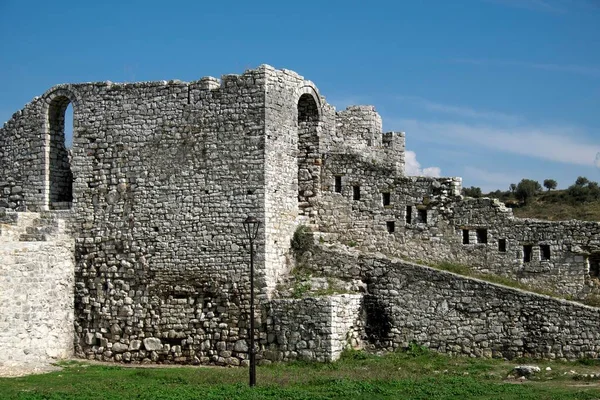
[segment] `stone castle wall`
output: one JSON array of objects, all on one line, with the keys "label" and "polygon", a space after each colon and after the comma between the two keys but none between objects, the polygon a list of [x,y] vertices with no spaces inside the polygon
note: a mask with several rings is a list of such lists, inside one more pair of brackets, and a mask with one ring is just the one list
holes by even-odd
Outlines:
[{"label": "stone castle wall", "polygon": [[[75,241],[75,292],[74,305],[75,352],[80,357],[130,362],[142,361],[244,365],[248,362],[249,250],[241,221],[254,214],[262,223],[257,240],[256,266],[261,354],[263,360],[286,360],[300,358],[335,359],[349,340],[353,348],[380,326],[368,319],[363,329],[361,313],[374,307],[410,307],[375,284],[367,297],[336,297],[308,300],[269,300],[276,286],[294,266],[289,244],[297,225],[307,224],[326,241],[354,246],[363,251],[432,262],[449,261],[467,264],[480,271],[506,275],[581,297],[591,290],[590,257],[600,253],[599,224],[578,222],[555,223],[517,219],[497,201],[462,199],[460,178],[405,177],[404,169],[405,133],[381,131],[381,119],[372,106],[354,106],[338,112],[320,95],[315,85],[294,72],[263,66],[243,74],[204,78],[194,82],[171,81],[124,84],[106,82],[58,85],[32,101],[0,129],[0,208],[25,211],[71,208],[70,230]],[[67,150],[64,143],[64,109],[73,104],[73,147]],[[434,290],[441,295],[459,290],[460,282],[440,277],[446,284]],[[412,332],[377,342],[384,348],[396,347]],[[470,280],[466,285],[476,297],[484,289]],[[556,303],[548,303],[554,319],[569,319],[568,313],[559,318]],[[462,326],[478,323],[481,314],[461,320]],[[397,315],[391,319],[395,330],[407,324]],[[52,274],[40,266],[36,274]],[[414,275],[430,279],[420,269]],[[395,264],[384,267],[395,274]],[[504,302],[499,309],[512,307]]]},{"label": "stone castle wall", "polygon": [[512,211],[496,200],[461,198],[461,178],[404,177],[383,163],[372,162],[354,153],[330,156],[324,166],[323,187],[318,208],[319,230],[325,233],[326,240],[351,244],[369,252],[378,252],[407,259],[434,262],[448,261],[467,265],[480,272],[508,276],[538,287],[577,297],[583,297],[598,286],[595,279],[591,274],[589,259],[600,251],[600,223],[575,221],[552,222],[515,218]]},{"label": "stone castle wall", "polygon": [[[0,213],[0,349],[0,365],[8,366],[66,358],[73,355],[74,326],[74,271],[73,240],[67,237],[56,237],[49,241],[31,241],[23,225],[23,221],[19,221],[20,227],[7,224],[5,213]],[[39,214],[24,222],[39,221]]]},{"label": "stone castle wall", "polygon": [[267,338],[263,346],[261,357],[262,362],[303,360],[325,362],[337,360],[344,349],[360,347],[361,340],[364,336],[364,319],[362,314],[363,304],[363,296],[358,294],[343,294],[338,295],[297,299],[273,299],[267,307],[268,313],[266,330]]},{"label": "stone castle wall", "polygon": [[600,332],[597,328],[600,321],[600,310],[577,303],[535,294],[402,261],[346,249],[338,249],[320,245],[304,262],[305,267],[323,275],[345,279],[361,279],[367,283],[367,293],[364,300],[365,341],[380,349],[392,350],[406,347],[413,342],[441,352],[457,355],[515,358],[524,357],[557,359],[596,358],[600,355]]}]

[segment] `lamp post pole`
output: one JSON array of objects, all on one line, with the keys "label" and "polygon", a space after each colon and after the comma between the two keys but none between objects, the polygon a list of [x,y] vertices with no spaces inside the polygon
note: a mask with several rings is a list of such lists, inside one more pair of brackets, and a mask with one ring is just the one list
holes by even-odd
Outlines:
[{"label": "lamp post pole", "polygon": [[250,345],[249,362],[250,360],[249,384],[251,387],[256,385],[256,365],[254,335],[255,330],[254,299],[254,239],[251,239],[250,242]]},{"label": "lamp post pole", "polygon": [[249,386],[254,387],[256,384],[256,354],[254,338],[255,328],[254,301],[254,241],[257,235],[260,223],[254,216],[248,216],[243,223],[245,232],[250,243],[250,321],[250,329],[249,364]]}]

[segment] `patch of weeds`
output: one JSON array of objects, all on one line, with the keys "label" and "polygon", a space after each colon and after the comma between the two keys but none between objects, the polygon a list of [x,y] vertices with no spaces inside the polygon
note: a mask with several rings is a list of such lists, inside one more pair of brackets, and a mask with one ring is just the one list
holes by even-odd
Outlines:
[{"label": "patch of weeds", "polygon": [[295,254],[299,255],[303,253],[312,249],[314,245],[313,233],[310,228],[304,225],[301,225],[297,227],[291,240],[291,247]]},{"label": "patch of weeds", "polygon": [[349,247],[355,247],[359,244],[355,241],[351,240],[347,242],[346,241],[346,245]]},{"label": "patch of weeds", "polygon": [[420,345],[415,342],[411,342],[408,347],[404,351],[406,354],[412,357],[419,357],[426,356],[430,354],[430,350],[426,347],[422,345]]},{"label": "patch of weeds", "polygon": [[305,269],[301,267],[297,267],[291,272],[294,278],[293,283],[291,289],[291,297],[297,299],[302,298],[309,292],[311,288],[311,284],[310,282],[311,276],[310,272]]},{"label": "patch of weeds", "polygon": [[[503,276],[493,274],[476,272],[468,266],[456,263],[446,262],[441,262],[439,263],[426,263],[423,265],[428,265],[434,268],[454,273],[465,276],[483,280],[489,282],[506,286],[531,292],[556,298],[566,298],[555,291],[542,289],[522,283],[514,279]],[[586,304],[593,306],[600,307],[600,296],[595,299],[590,299],[591,304],[586,303],[587,299],[583,301]],[[419,260],[418,264],[423,264],[423,262]]]},{"label": "patch of weeds", "polygon": [[585,299],[584,298],[581,302],[584,304],[594,307],[600,307],[600,295],[594,295],[596,294],[592,295],[588,295]]},{"label": "patch of weeds", "polygon": [[435,268],[440,269],[462,275],[470,276],[474,272],[468,266],[460,264],[448,262],[442,262],[430,265]]},{"label": "patch of weeds", "polygon": [[340,357],[340,360],[365,360],[367,359],[371,356],[364,351],[348,348],[344,350],[343,351]]},{"label": "patch of weeds", "polygon": [[600,359],[585,358],[575,361],[579,364],[587,366],[591,366],[596,367],[600,366]]}]

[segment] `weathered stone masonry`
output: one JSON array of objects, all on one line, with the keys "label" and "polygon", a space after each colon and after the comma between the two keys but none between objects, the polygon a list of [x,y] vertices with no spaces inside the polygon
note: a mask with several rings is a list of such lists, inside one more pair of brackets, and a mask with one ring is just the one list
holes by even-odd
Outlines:
[{"label": "weathered stone masonry", "polygon": [[[429,261],[464,262],[482,271],[505,275],[581,297],[595,290],[595,274],[600,273],[599,224],[573,221],[557,223],[517,219],[497,201],[461,198],[461,179],[404,176],[405,133],[381,131],[381,118],[372,106],[353,106],[339,112],[327,103],[314,84],[291,71],[262,66],[243,74],[204,78],[194,82],[171,81],[123,84],[107,82],[57,85],[28,104],[0,129],[0,208],[6,210],[11,226],[34,212],[48,213],[63,221],[74,244],[74,299],[59,306],[74,319],[74,352],[81,357],[129,362],[174,362],[242,365],[247,362],[248,315],[249,305],[248,250],[241,222],[251,213],[263,222],[259,233],[256,266],[261,311],[257,314],[262,362],[300,358],[324,360],[336,358],[345,346],[363,346],[373,338],[373,303],[391,307],[396,301],[371,283],[364,302],[362,294],[304,299],[278,299],[276,288],[295,265],[289,242],[298,225],[309,225],[324,242],[352,245],[360,250]],[[68,277],[68,267],[46,273],[42,266],[60,261],[38,243],[39,273]],[[73,107],[73,148],[65,147],[64,112],[70,103]],[[16,292],[37,283],[4,278],[17,269],[10,260],[1,279]],[[433,343],[400,318],[389,320],[409,338]],[[465,284],[476,294],[486,289],[473,283],[451,284],[439,292],[449,298]],[[407,341],[397,339],[371,340],[372,345],[391,348]],[[438,337],[434,347],[454,352],[449,335]],[[14,305],[7,300],[0,308],[2,321],[10,321]],[[562,347],[556,356],[573,357],[586,353]],[[21,242],[52,240],[51,236],[25,236]],[[567,320],[571,309],[560,309],[552,317]],[[526,352],[509,348],[493,353],[509,356]],[[439,280],[457,282],[464,278],[440,275]],[[44,324],[47,316],[38,315],[32,323]],[[505,293],[498,289],[493,296],[516,299]],[[511,301],[503,301],[499,308],[511,308]],[[63,339],[72,334],[67,331],[57,334]]]}]

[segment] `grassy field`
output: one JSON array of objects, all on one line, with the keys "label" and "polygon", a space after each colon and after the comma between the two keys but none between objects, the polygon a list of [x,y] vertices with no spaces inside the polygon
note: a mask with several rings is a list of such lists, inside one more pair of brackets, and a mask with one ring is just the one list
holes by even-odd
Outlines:
[{"label": "grassy field", "polygon": [[600,221],[600,202],[593,202],[575,205],[571,204],[545,201],[542,199],[538,200],[536,199],[532,204],[513,209],[514,215],[523,218],[532,218],[556,221],[574,219],[589,221]]},{"label": "grassy field", "polygon": [[[90,365],[83,362],[64,363],[62,371],[25,377],[0,379],[0,399],[144,399],[308,399],[472,399],[600,399],[600,379],[589,375],[600,373],[600,365],[587,365],[591,363],[538,362],[543,371],[524,382],[508,376],[517,363],[504,361],[442,356],[415,346],[412,350],[379,356],[356,352],[347,352],[339,362],[326,364],[305,363],[277,364],[259,367],[257,371],[258,387],[247,388],[247,368],[184,367],[168,368],[132,368],[110,365]],[[549,365],[552,371],[544,370]]]}]

